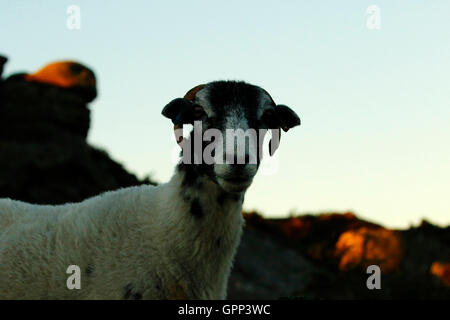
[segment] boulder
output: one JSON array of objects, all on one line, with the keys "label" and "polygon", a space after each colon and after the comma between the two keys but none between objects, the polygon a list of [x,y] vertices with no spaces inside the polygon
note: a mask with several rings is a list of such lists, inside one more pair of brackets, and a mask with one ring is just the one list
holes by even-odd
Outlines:
[{"label": "boulder", "polygon": [[71,61],[57,61],[49,64],[32,74],[25,75],[25,80],[32,82],[44,83],[63,88],[77,93],[82,98],[84,102],[90,102],[95,99],[97,94],[96,83],[96,78],[94,72],[87,67],[77,62]]},{"label": "boulder", "polygon": [[430,273],[439,279],[442,283],[443,284],[450,287],[450,262],[444,262],[436,261],[435,263],[434,261],[430,268]]},{"label": "boulder", "polygon": [[87,102],[92,100],[96,94],[94,73],[86,67],[76,62],[57,62],[48,65],[39,71],[30,75],[24,74],[15,74],[0,82],[0,198],[5,197],[40,204],[57,204],[80,201],[103,192],[144,183],[154,183],[147,179],[141,181],[134,175],[128,172],[118,163],[110,158],[107,153],[89,145],[86,140],[90,126],[90,112]]},{"label": "boulder", "polygon": [[381,228],[371,228],[363,227],[358,229],[346,231],[341,234],[336,244],[335,254],[339,259],[339,270],[346,271],[359,267],[365,269],[370,265],[378,265],[384,274],[397,270],[402,260],[403,255],[402,240],[401,234],[397,231]]},{"label": "boulder", "polygon": [[0,78],[2,75],[3,71],[3,67],[6,62],[7,62],[7,58],[3,56],[0,55]]}]

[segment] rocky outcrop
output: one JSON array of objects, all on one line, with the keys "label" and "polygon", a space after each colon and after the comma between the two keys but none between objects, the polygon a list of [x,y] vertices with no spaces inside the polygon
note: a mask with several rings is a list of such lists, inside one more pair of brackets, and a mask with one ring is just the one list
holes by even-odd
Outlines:
[{"label": "rocky outcrop", "polygon": [[64,88],[68,91],[73,92],[85,102],[90,102],[96,98],[97,94],[95,73],[91,69],[77,62],[71,61],[60,61],[51,63],[43,67],[43,68],[32,74],[24,75],[25,79],[30,82],[46,83],[57,87]]},{"label": "rocky outcrop", "polygon": [[60,62],[50,64],[34,74],[16,74],[8,77],[0,82],[0,196],[40,204],[56,204],[79,201],[106,191],[151,181],[139,181],[136,176],[127,172],[121,165],[110,158],[107,153],[87,144],[86,139],[90,126],[90,112],[87,103],[96,97],[95,76],[90,69],[76,62]]},{"label": "rocky outcrop", "polygon": [[[229,288],[229,298],[302,299],[450,299],[450,287],[446,281],[448,264],[450,260],[450,227],[440,228],[425,221],[418,227],[405,230],[390,230],[376,224],[362,220],[352,213],[336,214],[309,215],[280,219],[265,219],[256,212],[244,214],[246,221],[246,228],[231,277]],[[369,290],[366,285],[366,281],[369,276],[366,272],[367,266],[373,264],[380,266],[382,290]]]},{"label": "rocky outcrop", "polygon": [[430,270],[431,274],[437,277],[444,285],[449,286],[450,286],[450,262],[445,262],[435,261],[431,266]]},{"label": "rocky outcrop", "polygon": [[85,100],[76,93],[64,88],[44,83],[26,81],[25,74],[17,74],[7,78],[3,83],[3,92],[0,122],[0,141],[9,141],[24,142],[33,141],[38,142],[69,143],[74,142],[85,143],[90,125],[90,112]]},{"label": "rocky outcrop", "polygon": [[400,232],[383,228],[371,228],[363,227],[356,230],[351,230],[343,232],[340,236],[335,246],[336,247],[335,254],[339,259],[338,270],[346,271],[358,267],[365,269],[371,265],[378,265],[384,273],[389,273],[398,270],[403,257],[402,238]]},{"label": "rocky outcrop", "polygon": [[7,62],[7,58],[2,56],[0,56],[0,77],[2,76],[3,72],[3,68],[6,62]]},{"label": "rocky outcrop", "polygon": [[281,297],[287,297],[298,292],[307,292],[310,286],[320,277],[331,277],[328,271],[315,265],[300,253],[293,249],[289,248],[275,236],[268,234],[263,230],[259,230],[254,228],[248,228],[244,233],[236,258],[229,284],[229,290],[228,297],[231,299],[277,299]]}]

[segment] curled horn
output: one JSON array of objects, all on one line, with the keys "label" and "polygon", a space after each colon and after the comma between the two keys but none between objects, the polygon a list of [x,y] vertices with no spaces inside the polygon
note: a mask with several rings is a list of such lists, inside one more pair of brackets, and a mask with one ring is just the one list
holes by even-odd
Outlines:
[{"label": "curled horn", "polygon": [[[205,84],[201,84],[196,86],[188,91],[183,98],[189,101],[193,102],[195,99],[197,92],[198,92],[205,87]],[[179,123],[181,124],[175,124],[174,127],[174,132],[177,143],[180,144],[183,140],[183,133],[182,129],[183,127],[183,123]]]},{"label": "curled horn", "polygon": [[205,87],[205,84],[200,84],[202,85],[197,85],[197,86],[191,89],[185,94],[184,99],[186,99],[190,101],[194,101],[197,93],[199,91]]}]

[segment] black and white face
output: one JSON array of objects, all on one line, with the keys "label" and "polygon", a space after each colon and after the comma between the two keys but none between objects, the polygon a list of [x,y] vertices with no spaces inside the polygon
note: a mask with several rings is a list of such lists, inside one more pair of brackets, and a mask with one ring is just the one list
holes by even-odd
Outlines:
[{"label": "black and white face", "polygon": [[181,142],[184,157],[186,153],[186,145],[193,152],[187,157],[197,168],[218,183],[225,191],[236,193],[245,191],[251,183],[258,169],[262,156],[262,144],[266,131],[272,129],[272,154],[278,145],[280,128],[286,131],[290,128],[300,124],[300,120],[294,111],[283,105],[276,105],[268,93],[259,87],[242,82],[230,81],[218,81],[196,87],[188,92],[184,98],[175,99],[164,108],[163,115],[171,119],[177,129],[184,124],[193,124],[194,128],[189,138]]}]

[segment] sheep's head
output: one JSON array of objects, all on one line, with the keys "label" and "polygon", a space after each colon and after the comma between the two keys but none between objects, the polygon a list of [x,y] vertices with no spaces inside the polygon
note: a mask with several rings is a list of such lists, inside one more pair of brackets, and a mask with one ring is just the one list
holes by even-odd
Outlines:
[{"label": "sheep's head", "polygon": [[[182,148],[183,162],[196,167],[199,173],[204,173],[216,182],[227,192],[242,192],[250,185],[258,169],[262,156],[262,144],[265,133],[269,130],[273,133],[269,146],[269,152],[271,156],[277,149],[281,135],[281,129],[287,131],[291,128],[300,124],[300,120],[296,113],[285,105],[276,105],[270,95],[262,88],[242,82],[230,81],[217,81],[203,85],[199,85],[188,91],[184,98],[178,98],[172,101],[163,109],[162,114],[171,119],[174,125],[176,139]],[[189,138],[183,140],[182,129],[183,124],[192,124],[194,128],[191,133]]]}]

